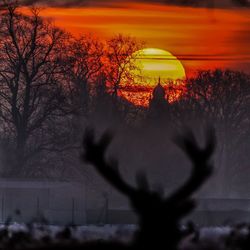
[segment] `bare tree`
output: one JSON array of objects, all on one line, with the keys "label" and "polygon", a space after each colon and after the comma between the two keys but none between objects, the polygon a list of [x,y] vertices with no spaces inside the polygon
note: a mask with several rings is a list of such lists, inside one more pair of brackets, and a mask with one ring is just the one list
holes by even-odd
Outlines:
[{"label": "bare tree", "polygon": [[52,121],[57,118],[62,110],[62,104],[64,98],[62,88],[59,83],[62,79],[61,64],[61,55],[63,51],[63,46],[68,36],[61,30],[55,27],[49,22],[43,20],[39,15],[39,9],[32,8],[30,15],[26,16],[19,13],[16,5],[11,4],[7,4],[5,12],[0,18],[0,109],[1,131],[10,139],[15,155],[15,163],[8,172],[10,174],[23,174],[24,168],[28,160],[47,148],[50,142],[47,140]]},{"label": "bare tree", "polygon": [[68,76],[69,82],[69,93],[71,93],[71,102],[75,111],[81,116],[86,116],[90,108],[90,97],[93,91],[94,85],[97,81],[99,75],[101,74],[103,66],[103,62],[102,60],[104,52],[104,44],[92,35],[83,35],[79,38],[72,38],[69,45],[67,49],[67,53],[66,66],[65,73],[66,71]]},{"label": "bare tree", "polygon": [[133,77],[132,73],[137,67],[135,63],[136,57],[135,53],[143,47],[143,43],[138,41],[134,38],[129,36],[124,36],[120,34],[107,41],[106,64],[106,71],[107,79],[111,89],[111,94],[116,97],[118,95],[118,91],[122,83],[127,83],[132,81]]},{"label": "bare tree", "polygon": [[[210,71],[202,71],[198,73],[197,77],[188,80],[184,97],[178,102],[173,105],[173,115],[178,122],[182,124],[188,121],[193,121],[192,126],[204,126],[201,124],[212,124],[215,126],[219,140],[216,164],[219,169],[218,174],[227,182],[234,179],[232,177],[228,178],[227,174],[231,176],[236,176],[241,175],[239,169],[244,166],[247,167],[249,160],[248,156],[250,129],[249,111],[250,99],[250,77],[242,72],[216,70]],[[221,185],[221,179],[218,183],[222,189],[231,185]]]}]

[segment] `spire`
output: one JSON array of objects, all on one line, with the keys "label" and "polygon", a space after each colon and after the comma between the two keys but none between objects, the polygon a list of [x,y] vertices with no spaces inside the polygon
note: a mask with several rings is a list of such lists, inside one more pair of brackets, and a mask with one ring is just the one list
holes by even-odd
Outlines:
[{"label": "spire", "polygon": [[165,100],[165,90],[161,84],[161,78],[159,77],[158,83],[156,87],[154,88],[153,93],[153,99],[161,100]]},{"label": "spire", "polygon": [[158,82],[154,89],[153,88],[152,97],[150,100],[149,107],[150,112],[150,116],[155,117],[157,117],[166,112],[168,103],[165,96],[166,94],[165,90],[161,83],[161,79],[159,76]]}]

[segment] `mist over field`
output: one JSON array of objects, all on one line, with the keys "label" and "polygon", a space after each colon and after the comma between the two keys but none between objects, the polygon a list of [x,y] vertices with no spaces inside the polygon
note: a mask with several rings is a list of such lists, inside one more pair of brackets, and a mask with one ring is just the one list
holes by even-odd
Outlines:
[{"label": "mist over field", "polygon": [[[250,167],[250,85],[248,35],[248,1],[226,1],[221,5],[207,1],[198,6],[192,1],[140,1],[133,3],[108,1],[104,4],[100,1],[4,1],[0,5],[0,245],[2,249],[92,248],[117,249],[162,248],[174,250],[197,249],[249,249],[250,229],[249,222],[250,214],[249,185]],[[214,11],[214,19],[203,19],[203,11]],[[112,8],[122,13],[121,17],[110,14]],[[194,33],[194,20],[203,20]],[[145,32],[145,26],[151,17],[152,25]],[[231,22],[231,27],[224,27],[227,20]],[[187,9],[191,12],[180,18]],[[86,32],[96,28],[96,33]],[[188,26],[182,27],[184,19]],[[171,16],[171,22],[165,23]],[[121,27],[127,27],[124,33]],[[51,13],[55,15],[52,22]]]}]

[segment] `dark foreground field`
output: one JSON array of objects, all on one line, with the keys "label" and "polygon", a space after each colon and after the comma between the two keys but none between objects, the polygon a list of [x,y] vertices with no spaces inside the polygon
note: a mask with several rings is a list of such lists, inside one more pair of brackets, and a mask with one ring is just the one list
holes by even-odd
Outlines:
[{"label": "dark foreground field", "polygon": [[[93,225],[76,227],[72,226],[66,227],[53,226],[37,224],[29,225],[13,223],[13,224],[0,226],[0,248],[3,249],[91,249],[103,248],[103,244],[117,241],[122,243],[126,246],[133,240],[133,236],[137,229],[136,225],[109,225],[97,226]],[[190,223],[182,227],[182,231],[185,236],[181,242],[179,243],[178,250],[194,250],[199,249],[224,250],[249,249],[250,235],[250,225],[246,224],[239,224],[234,226],[212,227],[205,227],[197,229]]]}]

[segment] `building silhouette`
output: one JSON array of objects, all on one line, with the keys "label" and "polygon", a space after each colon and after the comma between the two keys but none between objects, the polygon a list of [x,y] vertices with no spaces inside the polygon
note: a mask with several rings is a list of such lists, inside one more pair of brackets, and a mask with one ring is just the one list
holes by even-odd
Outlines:
[{"label": "building silhouette", "polygon": [[159,117],[170,118],[166,116],[169,116],[169,105],[166,94],[166,90],[164,88],[161,83],[161,79],[159,77],[159,81],[157,85],[154,89],[152,93],[152,95],[149,101],[149,117],[152,118],[161,118]]}]

